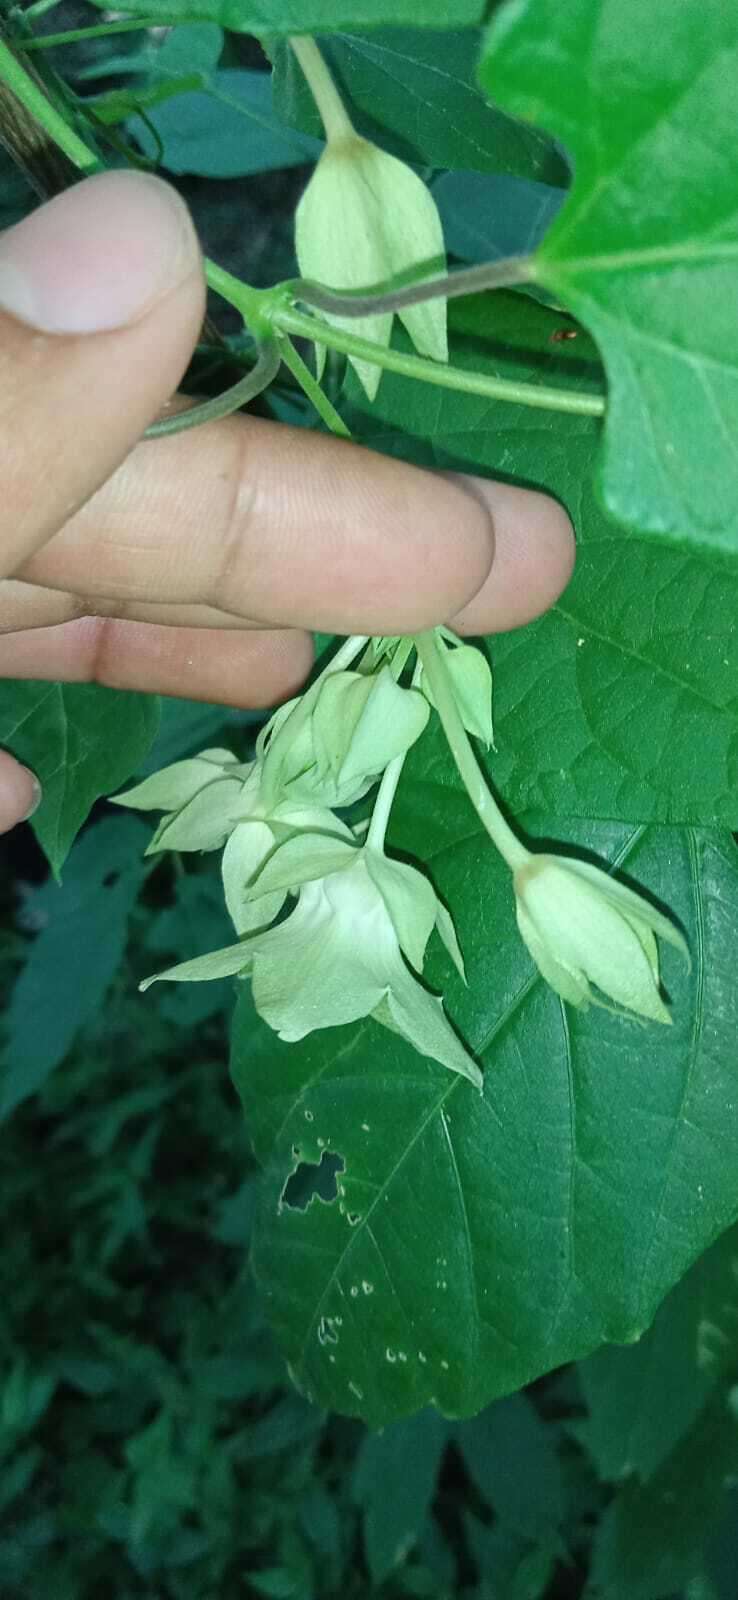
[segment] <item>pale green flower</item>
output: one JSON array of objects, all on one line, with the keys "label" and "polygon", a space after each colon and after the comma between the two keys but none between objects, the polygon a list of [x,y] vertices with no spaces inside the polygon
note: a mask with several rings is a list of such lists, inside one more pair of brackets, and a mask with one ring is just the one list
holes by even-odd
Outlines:
[{"label": "pale green flower", "polygon": [[429,882],[413,868],[345,840],[312,834],[293,837],[272,852],[250,892],[255,899],[298,889],[298,905],[286,921],[239,944],[166,970],[157,977],[189,981],[250,973],[256,1010],[283,1040],[295,1041],[322,1027],[339,1026],[369,1015],[405,1038],[419,1051],[481,1087],[481,1073],[448,1023],[440,999],[429,994],[415,978],[406,962],[421,970],[429,935],[435,925],[457,961],[461,960],[449,914],[441,907]]},{"label": "pale green flower", "polygon": [[[353,290],[381,284],[422,264],[425,278],[444,272],[446,259],[441,220],[434,200],[425,184],[407,165],[350,130],[342,136],[330,138],[296,210],[295,245],[301,275],[338,290]],[[440,298],[398,312],[418,352],[442,362],[448,361],[445,299]],[[393,316],[389,311],[356,318],[327,315],[328,321],[382,346],[389,345]],[[375,397],[381,376],[380,366],[350,358],[370,400]]]},{"label": "pale green flower", "polygon": [[543,977],[563,999],[580,1008],[592,1003],[605,1004],[591,991],[591,982],[619,1008],[668,1025],[672,1020],[661,996],[656,934],[676,947],[689,960],[686,943],[677,928],[648,901],[595,866],[575,858],[533,853],[513,874],[518,928]]},{"label": "pale green flower", "polygon": [[387,664],[370,674],[347,670],[326,673],[308,717],[301,719],[295,733],[290,714],[298,699],[280,708],[257,746],[257,759],[269,760],[283,798],[306,804],[345,808],[364,796],[394,758],[405,753],[423,732],[430,714],[426,698],[416,690],[399,686]]},{"label": "pale green flower", "polygon": [[162,769],[131,789],[111,798],[113,803],[139,810],[163,810],[165,814],[147,848],[147,855],[168,849],[207,851],[221,847],[249,803],[243,799],[254,771],[253,764],[241,764],[228,750],[214,749],[205,751],[196,757],[180,761]]}]

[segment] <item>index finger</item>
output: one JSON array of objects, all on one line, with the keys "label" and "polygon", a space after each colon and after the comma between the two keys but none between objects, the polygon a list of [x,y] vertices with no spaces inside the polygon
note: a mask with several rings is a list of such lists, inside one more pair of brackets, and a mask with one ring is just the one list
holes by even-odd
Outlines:
[{"label": "index finger", "polygon": [[[411,632],[456,615],[486,584],[494,556],[494,520],[487,499],[465,480],[428,472],[346,442],[242,415],[187,433],[140,444],[114,474],[57,535],[16,574],[26,580],[73,594],[120,616],[145,602],[149,620],[171,621],[171,606],[204,605],[232,615],[235,624],[299,627],[338,632]],[[549,502],[554,520],[567,520],[554,502]]]}]

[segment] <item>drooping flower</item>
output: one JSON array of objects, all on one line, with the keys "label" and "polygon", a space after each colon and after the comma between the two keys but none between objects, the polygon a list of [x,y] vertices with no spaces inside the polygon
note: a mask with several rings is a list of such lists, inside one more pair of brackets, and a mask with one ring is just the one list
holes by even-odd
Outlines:
[{"label": "drooping flower", "polygon": [[353,835],[331,808],[350,805],[368,793],[389,761],[404,753],[423,731],[429,716],[427,700],[416,690],[400,688],[387,664],[374,673],[329,670],[306,706],[308,713],[293,725],[291,713],[302,704],[300,696],[279,709],[258,736],[254,762],[241,763],[227,750],[216,749],[171,765],[114,798],[114,802],[140,810],[161,809],[165,812],[148,846],[147,855],[165,851],[207,851],[225,846],[222,867],[226,906],[239,935],[269,924],[281,910],[287,890],[277,891],[257,903],[247,895],[250,884],[274,848],[295,833],[318,833],[353,841]]},{"label": "drooping flower", "polygon": [[591,990],[592,983],[620,1009],[668,1025],[672,1020],[661,996],[656,935],[675,946],[689,960],[686,942],[674,924],[641,896],[597,867],[572,857],[533,853],[513,872],[517,920],[521,936],[544,978],[562,998],[580,1009],[591,1003],[604,1004]]},{"label": "drooping flower", "polygon": [[296,1041],[318,1028],[338,1026],[368,1015],[406,1038],[417,1050],[481,1087],[481,1073],[446,1019],[441,1001],[419,983],[408,964],[421,971],[429,936],[435,925],[457,964],[461,961],[451,920],[424,875],[404,863],[388,860],[382,852],[323,835],[296,835],[273,851],[249,892],[255,900],[278,893],[298,892],[298,905],[287,920],[238,944],[159,973],[158,978],[189,981],[250,973],[256,1010],[283,1040]]},{"label": "drooping flower", "polygon": [[[435,200],[422,180],[407,165],[358,135],[346,118],[346,131],[330,138],[297,208],[295,242],[300,274],[337,290],[352,290],[382,284],[402,274],[406,281],[409,268],[423,266],[425,278],[444,273],[446,260],[442,226]],[[441,298],[400,310],[399,315],[418,352],[444,363],[448,358],[446,302]],[[354,318],[326,314],[327,321],[382,346],[389,345],[393,316],[391,310]],[[378,365],[350,358],[370,401],[375,398],[382,371]]]}]

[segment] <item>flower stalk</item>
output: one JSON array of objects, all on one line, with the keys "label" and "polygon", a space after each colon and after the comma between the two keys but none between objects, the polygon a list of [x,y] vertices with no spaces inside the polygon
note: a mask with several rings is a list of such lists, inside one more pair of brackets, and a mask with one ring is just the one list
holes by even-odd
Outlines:
[{"label": "flower stalk", "polygon": [[463,784],[484,828],[507,864],[514,871],[527,862],[528,852],[513,832],[496,803],[477,761],[459,711],[448,671],[436,633],[433,629],[415,636],[415,644],[450,750]]}]

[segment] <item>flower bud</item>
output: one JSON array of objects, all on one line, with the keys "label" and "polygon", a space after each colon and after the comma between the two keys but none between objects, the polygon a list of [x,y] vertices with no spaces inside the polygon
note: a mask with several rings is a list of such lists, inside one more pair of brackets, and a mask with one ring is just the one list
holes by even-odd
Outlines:
[{"label": "flower bud", "polygon": [[[301,274],[338,290],[354,290],[383,283],[422,264],[428,277],[445,271],[445,252],[442,227],[436,204],[428,189],[410,167],[350,130],[341,136],[330,138],[297,208],[295,244]],[[440,361],[447,361],[446,301],[441,298],[400,311],[400,316],[418,352]],[[328,322],[382,346],[389,345],[393,313],[385,311],[357,319],[327,315]],[[350,358],[370,401],[375,398],[381,375],[381,367]]]},{"label": "flower bud", "polygon": [[574,858],[542,854],[530,856],[513,874],[519,932],[544,978],[563,999],[582,1009],[591,1003],[606,1004],[591,992],[590,982],[615,1003],[615,1007],[667,1025],[672,1020],[661,997],[656,934],[678,948],[689,962],[686,943],[676,927],[646,900],[593,865]]}]

